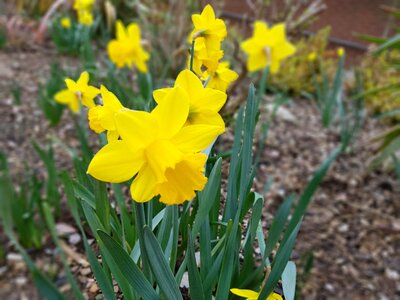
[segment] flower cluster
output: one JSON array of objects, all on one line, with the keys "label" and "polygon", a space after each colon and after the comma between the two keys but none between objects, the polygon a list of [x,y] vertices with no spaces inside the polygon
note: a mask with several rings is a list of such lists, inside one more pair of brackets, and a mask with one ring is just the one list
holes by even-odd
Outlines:
[{"label": "flower cluster", "polygon": [[276,73],[279,69],[281,61],[295,53],[295,48],[286,38],[286,31],[284,23],[277,24],[269,28],[265,22],[261,21],[256,21],[254,24],[254,29],[253,36],[241,43],[241,47],[244,52],[248,54],[247,69],[251,72],[263,69],[269,65],[271,73]]},{"label": "flower cluster", "polygon": [[92,25],[93,21],[93,16],[92,11],[95,0],[75,0],[73,7],[77,14],[78,20],[79,23],[83,25],[88,26]]},{"label": "flower cluster", "polygon": [[141,46],[141,39],[140,30],[139,26],[135,23],[130,23],[126,29],[122,22],[123,21],[116,21],[116,39],[112,40],[108,43],[107,48],[108,54],[111,60],[118,68],[122,68],[125,66],[129,67],[136,66],[140,72],[146,73],[148,69],[146,63],[150,56]]},{"label": "flower cluster", "polygon": [[213,8],[209,5],[206,5],[201,14],[196,14],[192,15],[192,19],[194,26],[194,28],[189,37],[189,43],[194,43],[193,64],[193,71],[203,79],[208,81],[208,86],[225,92],[229,86],[229,84],[238,78],[238,74],[229,68],[229,62],[221,62],[224,53],[221,47],[222,40],[226,37],[227,33],[225,24],[222,19],[216,18]]},{"label": "flower cluster", "polygon": [[[191,199],[195,196],[195,191],[202,190],[207,180],[203,172],[207,156],[201,152],[209,146],[225,128],[224,122],[218,112],[225,103],[227,97],[225,93],[215,89],[203,87],[201,80],[192,72],[188,70],[184,70],[178,75],[174,87],[155,90],[153,95],[158,106],[151,112],[136,111],[125,108],[114,94],[102,86],[98,89],[88,85],[89,77],[88,72],[83,72],[77,82],[66,78],[67,89],[56,94],[55,98],[57,102],[69,105],[73,112],[78,112],[81,104],[89,108],[88,116],[90,128],[97,133],[107,131],[108,144],[103,147],[93,158],[88,168],[88,173],[99,180],[107,182],[118,183],[134,178],[131,187],[131,194],[133,199],[138,202],[145,202],[160,194],[160,201],[167,204],[179,204]],[[101,94],[102,104],[96,105],[93,98]]]},{"label": "flower cluster", "polygon": [[207,180],[203,172],[207,156],[200,152],[209,146],[224,129],[224,123],[218,112],[226,100],[226,94],[217,90],[203,87],[201,80],[189,70],[184,70],[179,74],[174,87],[157,90],[153,94],[157,104],[156,108],[150,112],[136,111],[124,108],[115,96],[105,88],[101,87],[101,93],[103,100],[103,105],[94,107],[89,110],[89,117],[90,127],[97,132],[108,130],[108,144],[101,149],[93,158],[88,168],[88,173],[100,181],[118,183],[134,178],[131,185],[131,194],[133,199],[138,202],[150,201],[154,197],[160,194],[160,201],[166,204],[179,204],[191,199],[195,196],[195,191],[202,190]]}]

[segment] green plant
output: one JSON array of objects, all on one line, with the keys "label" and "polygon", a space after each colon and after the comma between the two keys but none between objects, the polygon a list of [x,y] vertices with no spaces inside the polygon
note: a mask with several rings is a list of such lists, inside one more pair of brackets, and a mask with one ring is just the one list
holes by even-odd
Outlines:
[{"label": "green plant", "polygon": [[62,114],[64,106],[59,104],[54,100],[54,96],[64,85],[64,73],[62,69],[56,64],[52,64],[49,78],[44,87],[39,87],[39,97],[38,102],[46,118],[50,123],[52,125],[56,125],[60,121]]}]

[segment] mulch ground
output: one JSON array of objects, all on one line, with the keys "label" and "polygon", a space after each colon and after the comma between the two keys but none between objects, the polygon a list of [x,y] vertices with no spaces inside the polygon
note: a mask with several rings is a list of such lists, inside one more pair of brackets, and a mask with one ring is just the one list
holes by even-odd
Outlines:
[{"label": "mulch ground", "polygon": [[[299,268],[301,299],[400,299],[400,217],[399,185],[394,175],[381,169],[373,171],[368,170],[368,163],[373,155],[374,147],[369,140],[386,128],[375,120],[368,118],[358,138],[351,148],[336,161],[317,193],[306,214],[293,256]],[[74,147],[77,143],[69,114],[65,113],[60,124],[51,128],[37,105],[38,87],[49,74],[49,61],[56,59],[65,65],[77,64],[74,59],[60,58],[51,50],[31,50],[22,51],[4,51],[0,53],[0,112],[1,120],[0,149],[7,154],[14,178],[22,175],[27,164],[39,174],[43,171],[43,165],[33,150],[32,141],[46,145],[50,136],[54,136]],[[269,178],[273,179],[270,190],[265,194],[266,204],[264,213],[265,227],[269,226],[278,205],[291,193],[301,193],[314,171],[338,143],[339,135],[333,130],[323,130],[319,120],[319,113],[312,103],[302,100],[297,100],[285,105],[283,113],[279,113],[272,126],[261,157],[260,169],[254,186],[259,192]],[[0,299],[40,299],[16,250],[11,248],[5,237],[0,232],[0,240],[6,251],[5,259],[0,260]],[[84,256],[81,243],[66,237],[65,247],[74,272],[88,298],[94,298],[99,292]],[[38,265],[54,276],[57,285],[64,290],[69,290],[50,241],[43,250],[31,253]],[[60,146],[55,145],[55,153],[59,167],[64,168],[70,166],[70,159]],[[16,106],[9,90],[14,81],[22,87],[21,105]],[[59,229],[71,237],[76,231],[72,221],[68,227],[68,220],[63,220]],[[309,275],[303,274],[304,260],[313,257]],[[222,139],[231,140],[231,134],[229,129]],[[267,96],[264,106],[271,101]]]}]

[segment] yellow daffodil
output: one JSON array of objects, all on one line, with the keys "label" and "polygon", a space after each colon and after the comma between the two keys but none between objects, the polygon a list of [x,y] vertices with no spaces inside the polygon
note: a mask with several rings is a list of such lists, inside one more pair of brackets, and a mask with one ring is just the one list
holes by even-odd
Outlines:
[{"label": "yellow daffodil", "polygon": [[65,81],[67,88],[55,94],[54,99],[55,97],[56,102],[70,106],[71,111],[75,113],[79,112],[80,108],[80,102],[86,107],[90,108],[95,106],[94,99],[99,93],[99,89],[92,86],[88,85],[89,79],[89,75],[86,71],[81,74],[79,78],[76,82],[70,78],[66,78]]},{"label": "yellow daffodil", "polygon": [[204,37],[207,47],[215,49],[219,48],[220,41],[226,37],[227,33],[225,24],[222,19],[216,18],[213,8],[208,3],[204,8],[201,14],[192,14],[192,21],[195,27],[189,37],[189,43],[191,43],[193,39],[195,39],[198,37]]},{"label": "yellow daffodil", "polygon": [[317,56],[315,52],[312,52],[308,54],[307,59],[309,62],[314,62],[316,60]]},{"label": "yellow daffodil", "polygon": [[78,11],[78,22],[83,25],[88,26],[92,25],[93,23],[93,15],[91,11],[85,10],[82,10]]},{"label": "yellow daffodil", "polygon": [[135,23],[130,23],[126,29],[121,21],[117,21],[116,26],[116,39],[112,40],[108,43],[107,49],[110,59],[119,69],[125,66],[129,67],[136,66],[138,70],[145,73],[148,69],[146,63],[149,58],[149,54],[142,48],[141,43],[141,39],[140,30],[139,26]]},{"label": "yellow daffodil", "polygon": [[281,23],[269,28],[267,24],[261,21],[255,21],[253,36],[241,43],[241,47],[248,56],[247,67],[250,72],[256,71],[264,68],[269,64],[271,73],[275,73],[279,70],[280,62],[295,52],[295,47],[286,39],[285,24]]},{"label": "yellow daffodil", "polygon": [[60,20],[60,24],[63,28],[67,29],[71,28],[71,21],[69,17],[64,17]]},{"label": "yellow daffodil", "polygon": [[[259,293],[251,290],[246,289],[242,289],[232,288],[234,289],[230,289],[231,293],[232,293],[240,297],[246,298],[248,300],[257,300],[259,296]],[[283,300],[282,296],[274,292],[273,292],[265,299],[268,300]]]},{"label": "yellow daffodil", "polygon": [[75,0],[74,2],[73,9],[77,11],[82,10],[92,10],[92,8],[95,2],[95,0]]},{"label": "yellow daffodil", "polygon": [[76,12],[78,17],[78,22],[83,25],[88,26],[92,25],[93,21],[93,17],[92,10],[95,0],[75,0],[73,7],[73,8]]},{"label": "yellow daffodil", "polygon": [[234,71],[229,68],[229,62],[220,62],[214,72],[210,72],[209,69],[203,73],[203,79],[207,80],[210,75],[210,78],[208,82],[207,87],[219,90],[225,93],[230,84],[238,78],[238,74]]},{"label": "yellow daffodil", "polygon": [[340,57],[342,57],[345,53],[345,51],[343,47],[339,47],[337,51],[337,55]]},{"label": "yellow daffodil", "polygon": [[[186,125],[195,124],[205,124],[219,126],[223,132],[224,129],[224,121],[218,112],[226,102],[227,96],[225,93],[215,89],[209,88],[204,88],[201,81],[194,73],[189,70],[183,70],[177,77],[174,87],[181,87],[182,92],[189,101],[189,112]],[[174,90],[174,88],[166,88],[153,91],[153,96],[156,102],[159,104],[163,103]]]},{"label": "yellow daffodil", "polygon": [[90,108],[88,113],[89,125],[90,128],[97,133],[103,132],[107,130],[107,138],[109,142],[113,140],[117,140],[119,138],[119,134],[116,128],[115,120],[114,116],[119,112],[126,109],[120,102],[117,97],[104,86],[101,86],[100,89],[101,97],[104,105],[95,106]]},{"label": "yellow daffodil", "polygon": [[[219,60],[223,57],[224,51],[218,48],[216,49],[210,49],[206,47],[205,38],[200,36],[196,41],[194,48],[193,70],[197,75],[202,76],[204,71],[202,69],[203,65],[208,69],[215,70],[218,65]],[[190,57],[189,62],[190,64]]]},{"label": "yellow daffodil", "polygon": [[160,195],[160,201],[169,205],[182,203],[193,198],[196,191],[203,189],[207,180],[203,173],[204,166],[207,156],[198,152],[207,147],[221,132],[221,128],[217,126],[201,125],[184,126],[189,114],[189,99],[187,94],[181,87],[177,86],[170,90],[168,94],[151,113],[139,111],[124,110],[116,114],[114,118],[117,130],[122,139],[112,141],[102,148],[94,157],[90,163],[87,172],[98,180],[116,183],[125,181],[134,177],[130,190],[133,199],[138,202],[145,202],[151,200],[155,195]]}]

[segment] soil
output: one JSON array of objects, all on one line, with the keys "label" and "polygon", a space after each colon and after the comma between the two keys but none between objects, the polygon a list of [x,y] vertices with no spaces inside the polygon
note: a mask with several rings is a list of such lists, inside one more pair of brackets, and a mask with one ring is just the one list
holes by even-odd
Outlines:
[{"label": "soil", "polygon": [[[304,219],[293,257],[299,269],[298,275],[301,299],[400,299],[400,219],[399,184],[394,175],[382,169],[368,171],[368,163],[373,155],[374,147],[370,142],[371,138],[384,130],[384,126],[371,118],[367,118],[360,134],[351,148],[336,161],[313,200]],[[37,103],[38,87],[49,75],[49,62],[56,58],[64,65],[77,65],[76,60],[59,56],[50,48],[42,49],[8,50],[0,53],[0,111],[1,121],[0,149],[7,154],[14,178],[22,175],[27,164],[40,175],[44,167],[31,147],[33,141],[45,146],[50,136],[55,136],[71,146],[78,144],[69,115],[65,110],[61,123],[55,127],[50,127]],[[269,226],[278,206],[289,193],[301,193],[311,175],[338,143],[339,135],[333,130],[322,130],[318,111],[311,102],[297,99],[284,106],[286,114],[291,113],[291,119],[279,112],[273,123],[261,157],[260,168],[255,184],[256,190],[261,191],[266,181],[272,178],[271,189],[265,194],[266,204],[264,214],[265,227]],[[12,248],[5,237],[0,233],[0,239],[6,252],[5,258],[0,261],[0,299],[40,299],[27,270],[16,250]],[[65,238],[65,247],[74,272],[87,298],[94,299],[99,292],[84,256],[81,243],[72,243],[70,238]],[[30,253],[40,268],[52,274],[57,286],[67,292],[69,288],[50,242],[46,242],[43,250]],[[70,157],[56,144],[55,151],[58,167],[63,168],[70,166]],[[17,107],[9,91],[14,81],[22,88],[21,104]],[[312,256],[313,262],[309,274],[304,274],[304,260]],[[67,220],[59,220],[65,231],[78,232]],[[231,129],[221,139],[231,140]],[[263,103],[264,107],[273,100],[267,97]]]}]

